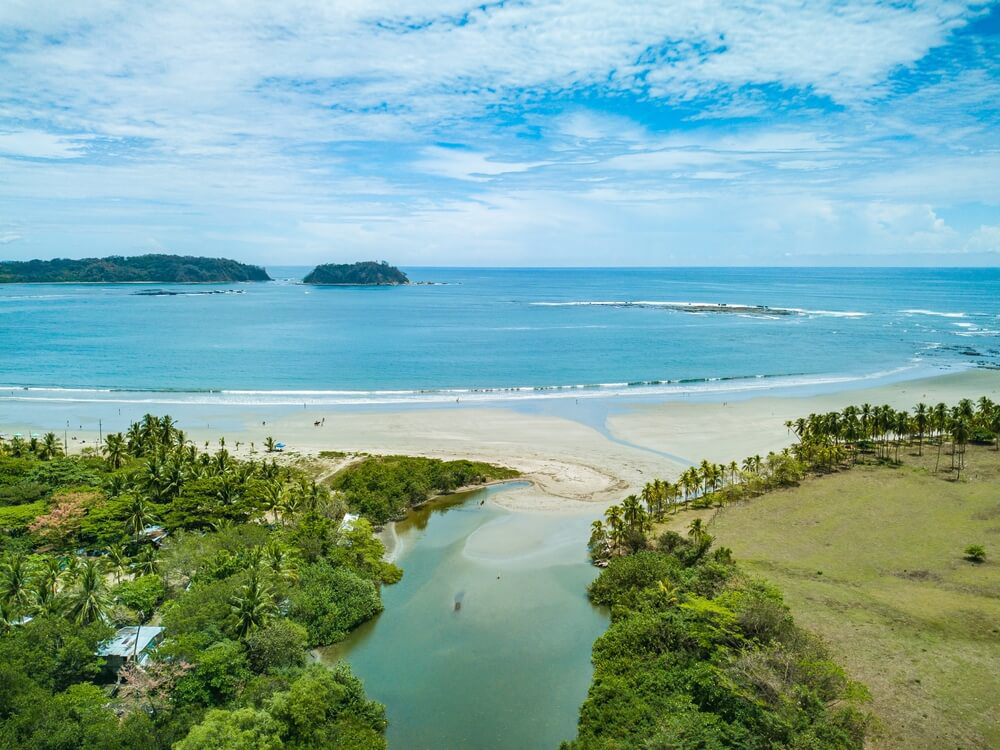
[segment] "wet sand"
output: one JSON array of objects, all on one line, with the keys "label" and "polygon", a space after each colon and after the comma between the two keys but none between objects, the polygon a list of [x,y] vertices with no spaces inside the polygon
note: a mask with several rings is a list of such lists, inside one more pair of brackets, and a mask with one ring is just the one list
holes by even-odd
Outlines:
[{"label": "wet sand", "polygon": [[[687,465],[707,459],[720,463],[783,448],[793,440],[783,422],[797,417],[866,402],[904,408],[921,401],[931,404],[987,395],[1000,402],[1000,371],[972,370],[919,380],[903,381],[874,387],[821,393],[786,392],[781,395],[737,396],[720,393],[701,399],[646,400],[609,399],[603,412],[581,402],[578,419],[569,403],[560,404],[557,412],[542,402],[536,412],[503,404],[435,408],[363,409],[337,408],[281,409],[240,405],[206,407],[173,414],[195,443],[215,447],[224,435],[227,449],[242,456],[263,457],[263,441],[270,435],[288,446],[280,460],[288,461],[331,451],[418,455],[447,459],[476,459],[509,466],[522,472],[531,485],[502,493],[495,501],[509,509],[548,512],[599,512],[655,477],[673,480]],[[97,424],[94,404],[49,406],[39,403],[20,407],[15,414],[7,404],[0,413],[0,433],[55,431],[61,439],[67,420],[79,429],[68,429],[71,450],[96,441],[97,431],[77,427]],[[104,434],[142,415],[136,414],[105,415]],[[327,458],[330,470],[344,464],[344,458]],[[29,413],[33,422],[12,422],[10,418]]]}]

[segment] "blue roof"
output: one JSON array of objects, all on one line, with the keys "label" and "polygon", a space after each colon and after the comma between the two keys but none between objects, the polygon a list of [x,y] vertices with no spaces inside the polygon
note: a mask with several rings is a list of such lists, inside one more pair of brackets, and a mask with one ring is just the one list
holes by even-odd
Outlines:
[{"label": "blue roof", "polygon": [[[146,626],[139,627],[132,626],[119,629],[114,638],[101,645],[98,650],[98,655],[105,656],[129,657],[136,653],[141,653],[163,632],[164,627]],[[138,630],[138,643],[135,642]]]}]

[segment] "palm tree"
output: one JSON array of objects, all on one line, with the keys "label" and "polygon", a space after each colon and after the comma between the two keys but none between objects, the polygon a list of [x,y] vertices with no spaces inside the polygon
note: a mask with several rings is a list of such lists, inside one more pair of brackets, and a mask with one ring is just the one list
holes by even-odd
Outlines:
[{"label": "palm tree", "polygon": [[31,573],[27,558],[22,554],[11,554],[6,557],[0,567],[0,599],[8,608],[9,612],[20,613],[30,602],[30,583]]},{"label": "palm tree", "polygon": [[34,605],[37,610],[43,612],[52,612],[56,610],[58,604],[56,596],[63,573],[58,558],[47,557],[41,565],[36,570],[32,590],[34,598]]},{"label": "palm tree", "polygon": [[[970,426],[968,420],[960,416],[955,421],[952,427],[952,432],[953,446],[957,444],[961,449],[959,455],[958,472],[955,479],[960,480],[961,471],[964,466],[964,459],[966,447],[970,437]],[[953,449],[953,464],[954,462],[954,447]]]},{"label": "palm tree", "polygon": [[146,545],[139,553],[132,562],[131,568],[136,577],[147,575],[157,574],[158,569],[158,563],[155,551],[152,546]]},{"label": "palm tree", "polygon": [[97,620],[106,619],[106,614],[110,606],[108,593],[100,563],[97,558],[87,558],[82,565],[78,583],[74,591],[70,595],[68,615],[74,622],[83,625],[89,624]]},{"label": "palm tree", "polygon": [[633,494],[628,496],[622,503],[622,513],[623,519],[629,531],[640,530],[644,524],[644,512],[637,496]]},{"label": "palm tree", "polygon": [[129,567],[129,560],[126,551],[125,546],[121,544],[108,546],[106,558],[109,564],[110,570],[114,574],[116,583],[120,583],[122,575]]},{"label": "palm tree", "polygon": [[703,525],[702,519],[696,518],[689,524],[688,531],[688,535],[696,546],[701,546],[707,535]]},{"label": "palm tree", "polygon": [[929,409],[927,405],[923,403],[918,403],[914,409],[914,423],[917,429],[919,438],[918,449],[918,455],[922,455],[922,445],[925,433],[926,433],[930,418]]},{"label": "palm tree", "polygon": [[622,523],[622,507],[617,505],[612,505],[605,511],[605,517],[608,523],[609,531],[609,537],[613,551],[617,552],[621,546],[623,528]]},{"label": "palm tree", "polygon": [[589,538],[588,547],[594,560],[603,559],[608,551],[608,537],[603,524],[599,519],[592,522],[590,540]]},{"label": "palm tree", "polygon": [[108,435],[105,439],[102,450],[105,455],[109,465],[112,470],[118,470],[124,463],[128,455],[125,441],[121,433],[114,433]]},{"label": "palm tree", "polygon": [[266,623],[274,609],[273,602],[267,585],[261,581],[256,570],[253,570],[240,592],[233,600],[231,605],[235,631],[238,637],[243,638],[254,629]]},{"label": "palm tree", "polygon": [[140,496],[134,496],[129,504],[127,509],[126,526],[127,530],[133,535],[135,546],[139,546],[142,533],[148,526],[155,522],[155,513],[149,502]]},{"label": "palm tree", "polygon": [[61,451],[57,437],[53,432],[47,432],[44,437],[41,448],[41,457],[46,460],[59,456]]},{"label": "palm tree", "polygon": [[938,448],[935,469],[935,474],[939,469],[940,459],[943,441],[944,431],[948,423],[948,408],[942,401],[933,407],[932,414],[932,423],[935,430],[938,434]]},{"label": "palm tree", "polygon": [[267,436],[264,442],[265,450],[270,453],[275,451],[276,447],[276,442],[273,437]]}]

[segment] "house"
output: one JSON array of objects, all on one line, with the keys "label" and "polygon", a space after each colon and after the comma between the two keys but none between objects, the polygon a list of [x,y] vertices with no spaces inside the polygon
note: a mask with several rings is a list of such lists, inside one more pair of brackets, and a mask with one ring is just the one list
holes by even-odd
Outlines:
[{"label": "house", "polygon": [[141,533],[143,538],[151,542],[154,546],[159,547],[170,533],[160,525],[152,525],[144,528]]},{"label": "house", "polygon": [[339,529],[344,532],[347,532],[352,530],[356,521],[361,517],[357,514],[345,513],[345,514],[339,525]]},{"label": "house", "polygon": [[152,626],[130,626],[119,629],[114,638],[102,644],[98,649],[97,654],[106,660],[106,669],[116,673],[129,661],[136,658],[139,664],[143,664],[163,639],[164,628]]}]

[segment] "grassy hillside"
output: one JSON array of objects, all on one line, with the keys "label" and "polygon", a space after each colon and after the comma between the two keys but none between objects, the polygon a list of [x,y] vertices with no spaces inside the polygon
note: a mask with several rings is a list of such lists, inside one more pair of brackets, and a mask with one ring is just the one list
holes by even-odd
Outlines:
[{"label": "grassy hillside", "polygon": [[[959,483],[933,475],[935,449],[926,447],[923,459],[907,454],[904,466],[860,466],[850,471],[807,480],[797,487],[773,491],[758,499],[720,509],[708,525],[718,544],[729,546],[748,571],[762,575],[781,589],[797,621],[823,637],[852,677],[866,684],[872,692],[875,710],[885,726],[870,746],[891,749],[1000,747],[1000,714],[996,711],[1000,687],[1000,454],[984,447],[969,446],[968,469]],[[962,552],[972,543],[985,546],[988,558],[981,565],[965,560]],[[676,515],[678,527],[691,523],[694,511]],[[714,512],[700,511],[707,519]]]}]

